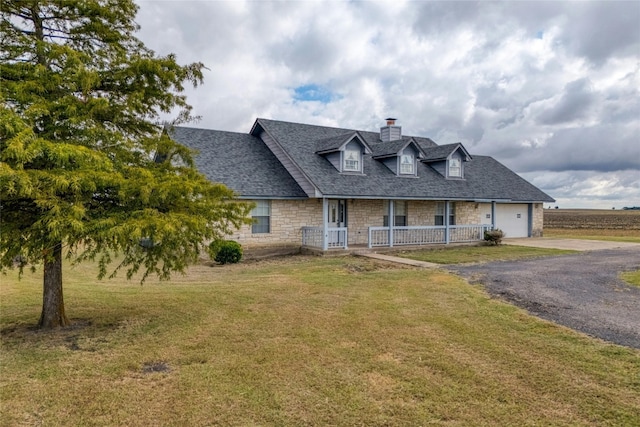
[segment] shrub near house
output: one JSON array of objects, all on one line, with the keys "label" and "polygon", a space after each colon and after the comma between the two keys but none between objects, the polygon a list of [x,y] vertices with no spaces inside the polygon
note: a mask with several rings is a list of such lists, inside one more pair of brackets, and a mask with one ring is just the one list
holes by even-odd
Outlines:
[{"label": "shrub near house", "polygon": [[500,245],[505,235],[504,235],[503,231],[499,229],[497,229],[493,230],[485,231],[484,236],[484,240],[493,245]]},{"label": "shrub near house", "polygon": [[235,241],[225,240],[220,241],[214,241],[209,246],[209,256],[215,261],[221,264],[238,263],[242,259],[243,253],[241,245]]}]

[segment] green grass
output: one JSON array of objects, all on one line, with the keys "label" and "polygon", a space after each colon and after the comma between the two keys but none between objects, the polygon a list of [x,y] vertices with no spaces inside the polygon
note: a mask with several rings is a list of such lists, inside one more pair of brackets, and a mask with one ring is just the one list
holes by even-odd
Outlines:
[{"label": "green grass", "polygon": [[401,252],[393,255],[412,259],[440,264],[452,264],[506,260],[528,259],[528,258],[559,255],[573,253],[576,251],[527,247],[510,245],[501,245],[499,246],[462,246]]},{"label": "green grass", "polygon": [[481,289],[443,271],[394,266],[362,258],[292,258],[218,267],[197,266],[168,283],[139,284],[118,279],[95,282],[95,266],[87,264],[72,269],[65,266],[65,301],[73,327],[55,332],[40,332],[31,328],[37,322],[41,301],[40,276],[27,274],[20,283],[13,272],[0,278],[1,337],[0,374],[1,426],[38,425],[57,426],[312,425],[369,426],[450,425],[586,426],[597,425],[638,425],[640,418],[640,351],[609,344],[538,319],[506,303],[490,299]]},{"label": "green grass", "polygon": [[621,274],[621,278],[631,285],[639,286],[640,288],[640,270],[636,270],[636,271],[625,272]]}]

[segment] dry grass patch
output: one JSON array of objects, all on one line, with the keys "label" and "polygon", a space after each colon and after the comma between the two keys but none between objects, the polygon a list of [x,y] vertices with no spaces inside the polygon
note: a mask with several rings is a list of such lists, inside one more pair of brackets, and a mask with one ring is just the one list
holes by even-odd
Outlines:
[{"label": "dry grass patch", "polygon": [[457,246],[442,248],[428,248],[420,250],[399,252],[395,255],[406,258],[435,263],[440,264],[453,264],[507,260],[526,259],[538,257],[560,255],[574,253],[576,251],[553,249],[539,248],[509,245],[492,246],[482,245],[480,246]]},{"label": "dry grass patch", "polygon": [[67,310],[75,326],[48,334],[31,329],[40,311],[40,277],[27,275],[19,284],[13,274],[2,278],[0,289],[2,352],[0,356],[1,426],[38,425],[64,426],[73,425],[347,425],[634,425],[640,418],[640,351],[607,344],[535,318],[503,302],[492,300],[481,290],[446,272],[396,267],[364,258],[292,258],[220,267],[197,266],[169,283],[149,282],[142,286],[118,279],[96,283],[92,264],[65,269]]},{"label": "dry grass patch", "polygon": [[571,229],[549,228],[545,227],[544,232],[544,237],[559,238],[564,238],[611,241],[616,241],[640,243],[640,229]]}]

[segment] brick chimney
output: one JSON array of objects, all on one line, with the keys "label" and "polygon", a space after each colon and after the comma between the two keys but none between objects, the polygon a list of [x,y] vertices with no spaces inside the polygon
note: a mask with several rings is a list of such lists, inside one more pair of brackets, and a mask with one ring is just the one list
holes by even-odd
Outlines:
[{"label": "brick chimney", "polygon": [[386,118],[386,126],[380,128],[380,139],[384,142],[388,142],[401,139],[402,137],[401,131],[401,127],[395,125],[396,118]]}]

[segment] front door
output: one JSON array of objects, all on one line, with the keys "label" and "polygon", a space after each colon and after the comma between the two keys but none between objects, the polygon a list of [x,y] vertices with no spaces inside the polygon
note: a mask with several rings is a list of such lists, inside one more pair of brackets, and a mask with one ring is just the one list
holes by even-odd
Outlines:
[{"label": "front door", "polygon": [[[328,227],[331,228],[347,227],[346,200],[337,200],[333,199],[328,201]],[[344,246],[345,233],[336,231],[329,231],[328,242],[329,246]]]}]

